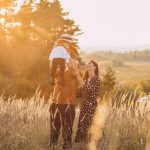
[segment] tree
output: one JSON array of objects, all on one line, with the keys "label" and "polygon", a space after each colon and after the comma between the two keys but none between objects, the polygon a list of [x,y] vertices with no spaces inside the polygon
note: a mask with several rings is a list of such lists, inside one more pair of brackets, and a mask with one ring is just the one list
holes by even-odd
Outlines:
[{"label": "tree", "polygon": [[105,98],[110,95],[114,88],[117,83],[117,78],[114,70],[109,66],[108,66],[105,73],[104,72],[103,77],[101,83],[100,93],[100,97],[102,98],[106,97]]},{"label": "tree", "polygon": [[[68,19],[68,12],[64,12],[58,0],[51,2],[48,0],[41,0],[38,4],[33,0],[28,0],[30,1],[25,1],[21,7],[16,14],[9,13],[15,10],[16,4],[12,3],[15,1],[10,1],[5,8],[9,12],[7,18],[9,18],[7,22],[12,28],[7,28],[7,32],[4,31],[4,35],[0,38],[2,39],[6,38],[6,42],[4,44],[5,50],[3,49],[3,53],[8,55],[3,57],[4,62],[0,64],[1,68],[0,69],[0,73],[5,70],[5,75],[9,74],[9,77],[13,75],[13,79],[22,81],[19,84],[19,88],[25,84],[29,86],[33,84],[36,86],[40,85],[44,87],[45,89],[49,90],[48,84],[49,74],[49,63],[48,58],[50,50],[53,46],[55,39],[59,37],[63,33],[68,33],[72,35],[76,35],[81,33],[79,26],[75,24],[74,20]],[[6,66],[12,66],[10,70]],[[6,70],[9,70],[9,73],[6,72]],[[2,67],[4,63],[5,67]],[[29,85],[28,81],[31,83]]]}]

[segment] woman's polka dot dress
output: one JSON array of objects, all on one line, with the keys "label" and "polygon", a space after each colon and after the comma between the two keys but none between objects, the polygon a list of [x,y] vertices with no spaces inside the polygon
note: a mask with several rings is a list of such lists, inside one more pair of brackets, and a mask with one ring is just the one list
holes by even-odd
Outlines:
[{"label": "woman's polka dot dress", "polygon": [[77,133],[76,131],[75,141],[78,142],[86,141],[88,136],[88,130],[91,124],[92,120],[93,119],[97,104],[97,99],[100,87],[100,80],[99,78],[95,76],[88,82],[89,81],[85,81],[85,85],[81,88],[79,89],[77,93],[77,97],[80,97],[82,100],[82,104],[81,106],[79,119]]}]

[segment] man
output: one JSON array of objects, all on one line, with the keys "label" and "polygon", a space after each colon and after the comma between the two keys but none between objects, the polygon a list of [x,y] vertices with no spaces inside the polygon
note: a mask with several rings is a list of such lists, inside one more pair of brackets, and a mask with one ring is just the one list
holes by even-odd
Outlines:
[{"label": "man", "polygon": [[[60,84],[55,84],[53,93],[52,98],[52,102],[50,108],[50,145],[52,148],[56,146],[58,141],[58,139],[60,132],[61,127],[62,129],[62,134],[64,143],[63,145],[63,149],[67,149],[71,148],[72,144],[72,129],[75,116],[75,109],[76,101],[76,97],[75,97],[78,86],[78,83],[75,76],[72,71],[73,67],[71,66],[78,67],[78,61],[74,61],[76,60],[72,61],[70,65],[65,69],[64,74],[64,86],[60,86]],[[59,74],[57,71],[56,78],[58,81],[59,79]]]}]

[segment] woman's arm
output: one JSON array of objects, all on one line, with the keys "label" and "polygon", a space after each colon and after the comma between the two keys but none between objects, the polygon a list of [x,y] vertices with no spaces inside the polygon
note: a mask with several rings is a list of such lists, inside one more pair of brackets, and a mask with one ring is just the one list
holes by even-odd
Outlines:
[{"label": "woman's arm", "polygon": [[77,79],[79,86],[79,88],[83,87],[85,83],[80,74],[79,70],[76,70],[78,71],[74,71],[76,72],[74,73]]},{"label": "woman's arm", "polygon": [[67,65],[68,69],[71,70],[71,71],[75,76],[78,82],[79,86],[79,88],[84,86],[85,83],[82,78],[79,70],[79,64],[77,60],[71,59],[70,59],[69,63]]}]

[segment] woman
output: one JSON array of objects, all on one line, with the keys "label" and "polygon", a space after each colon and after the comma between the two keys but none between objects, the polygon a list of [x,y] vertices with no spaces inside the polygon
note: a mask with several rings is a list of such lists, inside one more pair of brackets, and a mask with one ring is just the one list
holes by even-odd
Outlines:
[{"label": "woman", "polygon": [[77,98],[81,98],[82,100],[78,125],[78,127],[75,138],[75,142],[87,142],[88,138],[88,130],[90,127],[94,116],[95,110],[96,112],[97,103],[97,99],[100,87],[100,83],[99,74],[98,64],[96,62],[92,61],[90,61],[86,66],[86,70],[85,75],[83,79],[81,77],[78,69],[77,68],[75,74],[79,83],[80,87],[78,90],[77,94]]}]

